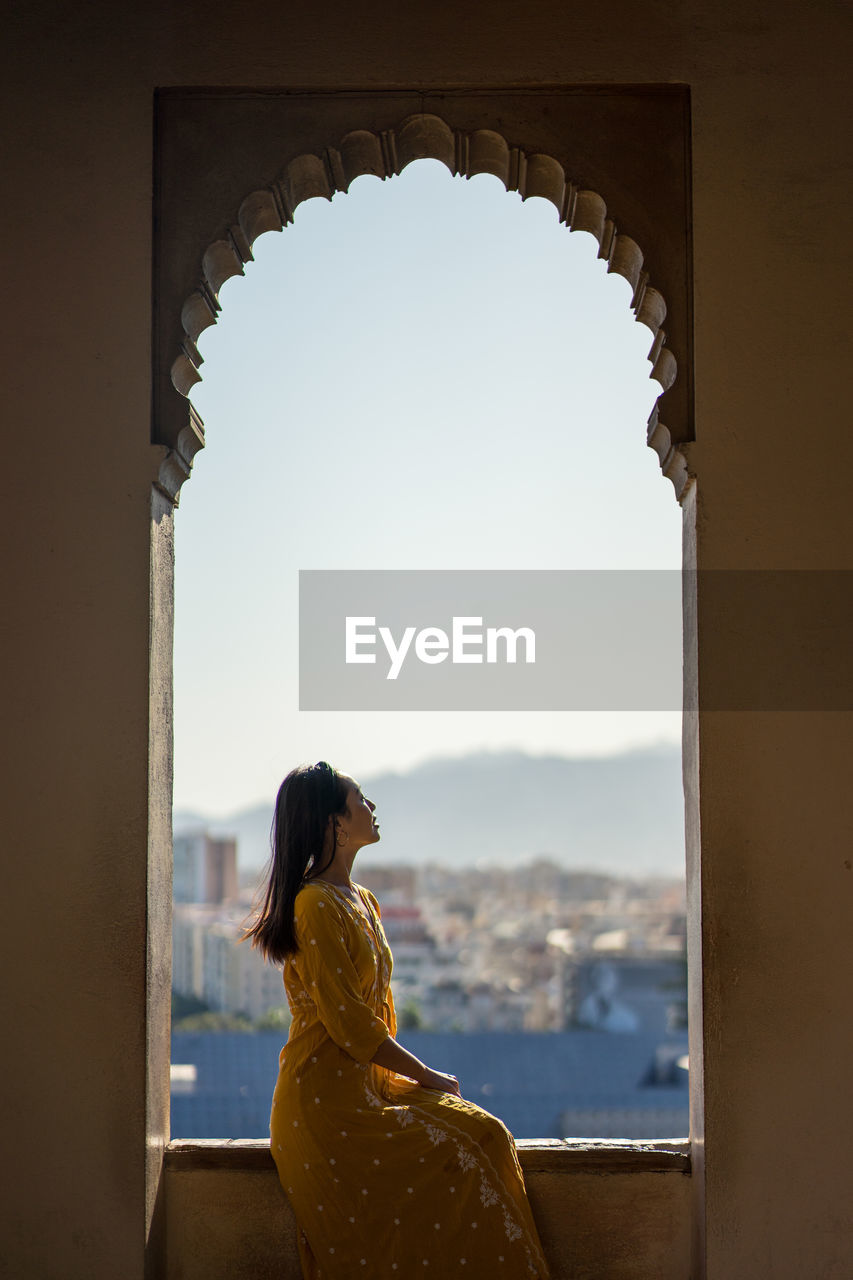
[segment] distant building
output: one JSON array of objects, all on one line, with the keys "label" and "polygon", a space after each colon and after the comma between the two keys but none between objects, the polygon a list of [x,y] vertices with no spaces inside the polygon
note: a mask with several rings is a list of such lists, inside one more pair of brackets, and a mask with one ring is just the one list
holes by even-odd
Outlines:
[{"label": "distant building", "polygon": [[382,924],[393,954],[394,970],[394,987],[398,1000],[408,996],[422,997],[425,990],[435,979],[436,943],[428,930],[419,907],[403,905],[384,905],[382,912]]},{"label": "distant building", "polygon": [[177,994],[197,997],[215,1011],[234,1014],[243,1013],[254,1021],[270,1009],[286,1003],[281,970],[263,960],[261,953],[247,942],[240,942],[244,920],[243,908],[224,909],[198,904],[176,904],[173,913],[173,971],[172,988]]},{"label": "distant building", "polygon": [[238,899],[237,850],[236,838],[216,838],[203,829],[175,836],[173,841],[174,859],[173,901],[182,904],[191,903],[224,904],[234,902]]},{"label": "distant building", "polygon": [[599,953],[578,958],[571,966],[571,980],[564,985],[564,996],[571,1004],[566,1010],[565,1025],[619,1033],[642,1032],[665,1036],[683,1026],[683,999],[686,982],[686,964],[677,954],[636,956],[615,951],[611,954]]},{"label": "distant building", "polygon": [[382,905],[383,919],[386,905],[404,905],[413,903],[417,893],[417,870],[414,866],[399,865],[375,865],[358,866],[356,873],[356,880],[371,892],[380,900]]}]

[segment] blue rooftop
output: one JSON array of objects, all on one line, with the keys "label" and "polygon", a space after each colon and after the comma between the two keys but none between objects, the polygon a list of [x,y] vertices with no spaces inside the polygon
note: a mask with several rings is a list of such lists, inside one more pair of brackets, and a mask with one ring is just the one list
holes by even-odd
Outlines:
[{"label": "blue rooftop", "polygon": [[[559,1033],[461,1033],[403,1032],[399,1038],[406,1048],[434,1068],[458,1075],[463,1095],[501,1118],[516,1138],[615,1136],[607,1133],[564,1132],[565,1113],[575,1125],[599,1124],[602,1111],[619,1112],[623,1128],[643,1128],[643,1117],[653,1126],[660,1115],[661,1137],[686,1136],[688,1129],[688,1097],[685,1072],[678,1073],[675,1082],[647,1084],[662,1046],[660,1037],[646,1033],[620,1035],[597,1031],[576,1030]],[[282,1041],[281,1033],[175,1033],[172,1037],[172,1064],[192,1064],[196,1069],[195,1085],[172,1087],[172,1138],[268,1138],[271,1095],[275,1084]],[[687,1052],[686,1037],[674,1036],[666,1040],[667,1057]],[[624,1137],[648,1137],[648,1132],[621,1132]]]}]

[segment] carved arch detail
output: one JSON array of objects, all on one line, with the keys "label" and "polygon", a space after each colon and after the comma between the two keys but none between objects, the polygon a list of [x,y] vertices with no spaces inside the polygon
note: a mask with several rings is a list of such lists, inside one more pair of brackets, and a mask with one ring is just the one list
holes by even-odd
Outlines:
[{"label": "carved arch detail", "polygon": [[[336,191],[346,193],[357,176],[372,175],[383,179],[400,174],[407,165],[418,159],[439,159],[455,177],[491,173],[524,199],[537,196],[551,201],[567,229],[592,233],[609,271],[625,277],[632,289],[631,307],[637,320],[651,330],[650,377],[660,383],[662,396],[674,383],[678,368],[662,327],[667,309],[663,296],[650,284],[641,247],[609,218],[605,201],[597,192],[578,188],[567,175],[562,164],[553,157],[512,147],[500,133],[489,129],[455,131],[437,114],[408,115],[395,129],[384,131],[352,130],[321,154],[301,154],[290,160],[273,183],[244,197],[234,221],[203,253],[199,282],[181,308],[183,339],[170,369],[172,386],[189,401],[192,386],[201,381],[198,337],[216,321],[221,308],[218,294],[227,279],[244,273],[244,265],[252,259],[252,245],[262,233],[281,230],[292,222],[296,208],[307,199],[319,197],[331,200]],[[201,421],[190,403],[190,421],[161,467],[160,484],[176,501],[180,486],[190,473],[193,456],[205,444]],[[647,443],[658,455],[662,471],[672,482],[679,502],[690,485],[686,457],[660,419],[657,401],[648,422]]]}]

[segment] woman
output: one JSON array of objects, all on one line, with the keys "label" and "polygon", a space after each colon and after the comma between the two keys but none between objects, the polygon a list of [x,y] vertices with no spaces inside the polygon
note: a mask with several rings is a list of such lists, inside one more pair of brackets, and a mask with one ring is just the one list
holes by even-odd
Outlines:
[{"label": "woman", "polygon": [[394,1009],[389,983],[392,961],[374,896],[350,880],[357,851],[381,839],[372,803],[353,779],[322,763],[296,768],[285,778],[276,800],[272,867],[262,912],[248,934],[268,959],[284,964],[284,982],[293,1018],[273,1097],[270,1129],[272,1154],[299,1227],[299,1247],[304,1280],[336,1280],[466,1276],[474,1280],[546,1280],[549,1274],[530,1211],[512,1137],[499,1120],[461,1098],[456,1077],[429,1068],[397,1043]]}]

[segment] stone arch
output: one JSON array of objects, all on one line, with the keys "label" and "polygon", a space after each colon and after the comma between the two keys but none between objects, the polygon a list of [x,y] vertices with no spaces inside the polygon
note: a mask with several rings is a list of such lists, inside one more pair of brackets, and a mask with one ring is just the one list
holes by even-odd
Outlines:
[{"label": "stone arch", "polygon": [[[159,92],[155,216],[153,441],[165,452],[153,490],[151,688],[155,727],[150,752],[149,956],[157,957],[159,986],[149,999],[147,1076],[153,1122],[168,1133],[168,967],[161,958],[170,956],[171,846],[171,642],[174,553],[173,506],[204,439],[203,426],[188,397],[201,376],[197,338],[220,314],[219,289],[252,259],[252,244],[264,231],[285,228],[302,200],[343,191],[360,174],[390,177],[418,158],[440,159],[454,174],[492,173],[512,192],[550,199],[568,230],[587,230],[597,238],[599,256],[631,285],[633,314],[651,330],[651,377],[660,377],[672,429],[660,423],[657,404],[649,418],[647,438],[683,509],[685,569],[695,570],[696,485],[687,468],[692,425],[691,246],[689,96],[682,85],[646,88],[405,91],[164,90]],[[691,996],[691,1133],[696,1141],[692,1183],[701,1215],[704,1082],[702,1050],[699,794],[696,573],[685,576],[684,641],[685,724],[683,762],[687,823]],[[668,328],[680,361],[680,377],[662,327],[669,303]],[[162,1150],[152,1153],[151,1186],[162,1176]],[[652,288],[643,258],[645,249],[661,289]],[[528,150],[510,144],[509,137],[528,139]],[[353,118],[370,122],[372,128],[351,129]],[[433,98],[443,115],[423,111]],[[554,1171],[568,1172],[561,1152]],[[233,192],[249,192],[237,206]],[[221,172],[204,181],[221,159]],[[599,192],[607,191],[614,217]],[[616,227],[634,228],[636,240]]]},{"label": "stone arch", "polygon": [[[315,196],[331,200],[336,191],[346,193],[357,176],[372,175],[384,179],[398,174],[417,159],[434,159],[444,163],[454,177],[491,173],[524,199],[537,196],[551,201],[568,230],[586,231],[595,237],[608,271],[624,277],[632,288],[631,308],[637,321],[650,329],[650,376],[662,385],[661,398],[675,382],[678,367],[662,326],[668,310],[663,296],[650,282],[641,247],[615,224],[600,193],[574,184],[559,159],[511,145],[501,133],[484,127],[468,131],[453,128],[437,114],[420,113],[406,116],[397,127],[375,132],[364,129],[352,130],[321,153],[303,153],[291,158],[273,182],[244,196],[234,219],[204,250],[194,289],[183,299],[180,314],[182,336],[169,370],[172,387],[189,402],[192,387],[201,380],[202,357],[196,344],[201,333],[216,322],[221,308],[218,294],[226,280],[243,273],[244,265],[252,259],[252,245],[261,234],[286,228],[300,203]],[[159,486],[176,502],[181,483],[189,476],[194,456],[204,445],[202,422],[189,403],[190,418],[160,466]],[[657,453],[662,471],[672,482],[680,502],[690,482],[686,459],[661,420],[657,401],[648,421],[647,442]]]}]

